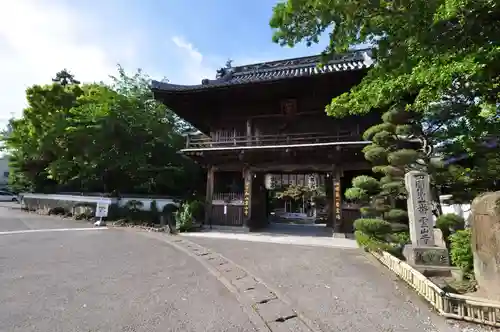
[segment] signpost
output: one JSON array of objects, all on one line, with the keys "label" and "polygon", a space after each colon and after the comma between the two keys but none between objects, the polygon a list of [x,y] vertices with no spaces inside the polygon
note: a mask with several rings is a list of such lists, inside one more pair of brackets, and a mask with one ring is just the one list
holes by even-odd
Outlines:
[{"label": "signpost", "polygon": [[95,217],[100,219],[94,223],[94,226],[105,226],[105,221],[102,219],[108,216],[109,206],[111,204],[111,200],[109,199],[102,199],[97,202],[95,213]]}]

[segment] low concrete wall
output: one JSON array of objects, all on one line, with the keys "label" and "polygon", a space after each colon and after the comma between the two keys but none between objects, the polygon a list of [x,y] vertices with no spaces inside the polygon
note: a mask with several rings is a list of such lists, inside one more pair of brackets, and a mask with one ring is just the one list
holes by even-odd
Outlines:
[{"label": "low concrete wall", "polygon": [[[129,201],[137,201],[142,202],[142,206],[138,208],[143,211],[150,211],[151,203],[156,200],[157,208],[161,212],[166,205],[173,205],[179,208],[179,203],[172,198],[158,198],[136,197],[108,197],[76,195],[48,194],[28,193],[20,193],[20,202],[23,209],[40,211],[44,213],[48,213],[52,210],[57,209],[64,209],[65,212],[73,214],[86,213],[95,213],[95,209],[98,202],[103,201],[107,201],[111,206],[120,207],[124,207]],[[112,217],[113,211],[110,211],[110,219]]]}]

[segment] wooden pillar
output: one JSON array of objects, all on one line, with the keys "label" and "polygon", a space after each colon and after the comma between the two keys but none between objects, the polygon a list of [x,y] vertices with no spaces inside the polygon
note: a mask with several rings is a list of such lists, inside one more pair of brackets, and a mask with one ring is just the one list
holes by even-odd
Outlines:
[{"label": "wooden pillar", "polygon": [[253,176],[252,172],[248,169],[244,169],[243,171],[244,185],[244,192],[243,207],[244,225],[248,227],[251,217],[251,207],[252,201],[251,203],[252,191],[252,184]]},{"label": "wooden pillar", "polygon": [[205,204],[205,224],[212,224],[210,220],[211,220],[212,214],[212,205],[214,186],[214,178],[215,170],[214,166],[210,166],[208,167],[207,176],[206,191]]},{"label": "wooden pillar", "polygon": [[341,170],[339,166],[335,166],[333,170],[332,178],[333,184],[333,210],[332,208],[333,217],[332,215],[334,233],[342,233],[342,199],[341,176]]},{"label": "wooden pillar", "polygon": [[246,121],[246,132],[247,144],[248,146],[252,145],[252,125],[251,118],[248,118]]},{"label": "wooden pillar", "polygon": [[190,136],[188,133],[186,136],[186,148],[189,148],[190,142]]}]

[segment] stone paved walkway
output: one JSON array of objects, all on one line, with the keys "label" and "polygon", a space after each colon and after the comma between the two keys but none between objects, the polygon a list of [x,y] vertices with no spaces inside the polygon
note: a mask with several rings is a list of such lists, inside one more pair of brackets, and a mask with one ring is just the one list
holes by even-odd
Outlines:
[{"label": "stone paved walkway", "polygon": [[359,249],[345,249],[245,241],[190,236],[182,238],[185,243],[193,242],[197,248],[220,254],[235,268],[240,268],[264,283],[268,289],[289,306],[300,318],[304,316],[309,327],[321,331],[358,331],[363,332],[404,331],[418,332],[427,331],[484,331],[480,329],[463,329],[459,326],[454,326],[432,311],[428,305],[401,281],[372,257],[367,255]]},{"label": "stone paved walkway", "polygon": [[206,232],[186,233],[181,236],[192,238],[227,239],[230,240],[237,240],[253,242],[258,242],[282,244],[289,244],[313,246],[341,248],[358,248],[356,241],[351,239],[326,237],[304,236],[280,234],[258,233],[235,233],[212,231],[210,232]]}]

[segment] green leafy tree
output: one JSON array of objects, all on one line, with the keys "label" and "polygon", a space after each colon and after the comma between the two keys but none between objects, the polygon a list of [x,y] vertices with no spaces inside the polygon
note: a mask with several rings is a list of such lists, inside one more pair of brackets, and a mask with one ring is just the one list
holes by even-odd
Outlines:
[{"label": "green leafy tree", "polygon": [[477,147],[477,143],[498,132],[499,127],[500,59],[500,26],[495,24],[500,16],[500,7],[495,0],[465,0],[461,1],[443,0],[392,1],[308,0],[288,0],[275,5],[270,25],[275,29],[274,41],[283,45],[293,46],[304,40],[308,45],[320,42],[320,36],[329,31],[329,41],[325,48],[325,58],[335,52],[345,51],[352,45],[373,45],[372,54],[375,63],[360,84],[346,93],[334,98],[326,108],[330,115],[340,117],[350,114],[364,114],[375,109],[386,109],[403,103],[406,109],[427,118],[438,118],[445,115],[448,121],[442,131],[442,140],[454,148],[472,154]]},{"label": "green leafy tree", "polygon": [[115,193],[159,193],[173,195],[184,195],[192,191],[200,169],[177,152],[185,143],[180,133],[183,127],[165,107],[153,100],[148,88],[148,78],[140,72],[133,76],[127,76],[120,66],[118,77],[114,77],[112,86],[102,84],[77,84],[73,78],[70,84],[57,82],[44,86],[34,86],[27,90],[28,108],[24,110],[22,118],[11,121],[12,131],[10,136],[4,139],[12,158],[11,167],[12,185],[27,190],[48,192],[55,191],[101,191]]},{"label": "green leafy tree", "polygon": [[[500,152],[498,148],[485,148],[482,143],[497,135],[500,130],[499,116],[500,76],[500,26],[495,23],[500,15],[499,3],[493,0],[435,1],[422,0],[397,2],[384,1],[312,0],[288,0],[275,5],[270,25],[274,30],[273,40],[282,45],[292,46],[304,41],[309,45],[323,41],[319,37],[329,32],[324,54],[325,60],[334,53],[345,51],[353,45],[366,45],[374,62],[361,83],[349,91],[334,98],[326,108],[327,113],[335,117],[362,114],[381,109],[399,110],[398,116],[407,111],[412,123],[408,126],[385,120],[365,134],[375,142],[364,150],[366,158],[375,163],[381,162],[373,171],[384,173],[380,186],[403,194],[400,172],[422,166],[432,174],[433,195],[440,191],[453,194],[456,201],[469,201],[481,191],[498,189],[498,184],[490,180],[498,177]],[[421,145],[416,151],[414,146],[406,147],[386,146],[394,137],[394,130],[400,136],[408,130]],[[443,160],[456,155],[467,155],[466,161],[441,168],[431,163],[439,158]],[[409,162],[398,165],[401,157]]]},{"label": "green leafy tree", "polygon": [[57,73],[55,77],[55,78],[52,79],[52,81],[58,83],[63,86],[65,86],[71,84],[80,84],[80,81],[76,80],[74,76],[67,69],[63,69],[63,70]]},{"label": "green leafy tree", "polygon": [[52,161],[62,152],[59,145],[60,139],[60,134],[66,127],[66,117],[71,109],[77,105],[78,98],[83,94],[83,90],[77,85],[69,85],[65,86],[55,83],[47,86],[40,86],[36,85],[27,89],[26,94],[28,105],[20,119],[14,119],[10,121],[11,130],[10,135],[4,137],[5,147],[10,156],[10,184],[14,190],[54,191],[57,184],[50,176],[48,168]]}]

